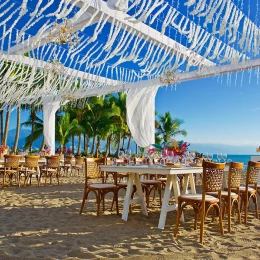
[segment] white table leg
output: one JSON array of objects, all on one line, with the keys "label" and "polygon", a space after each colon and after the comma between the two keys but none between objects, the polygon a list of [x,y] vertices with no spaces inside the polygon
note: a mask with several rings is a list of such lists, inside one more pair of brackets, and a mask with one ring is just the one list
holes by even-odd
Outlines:
[{"label": "white table leg", "polygon": [[189,176],[191,188],[191,192],[192,194],[196,194],[196,187],[195,183],[194,174],[192,173],[190,173]]},{"label": "white table leg", "polygon": [[182,194],[187,194],[188,192],[188,186],[189,178],[189,174],[185,174],[184,177],[184,181]]},{"label": "white table leg", "polygon": [[127,188],[123,207],[122,219],[126,221],[127,221],[129,211],[129,207],[131,203],[131,196],[133,185],[134,177],[134,173],[129,173]]},{"label": "white table leg", "polygon": [[165,188],[163,200],[162,205],[160,216],[158,227],[160,229],[164,229],[166,218],[168,210],[170,197],[172,187],[173,179],[173,175],[167,175],[166,187]]},{"label": "white table leg", "polygon": [[140,180],[139,176],[140,175],[136,173],[134,177],[135,179],[135,183],[137,191],[138,200],[141,205],[142,213],[143,214],[147,216],[148,215],[146,201],[145,203],[144,195],[142,189]]}]

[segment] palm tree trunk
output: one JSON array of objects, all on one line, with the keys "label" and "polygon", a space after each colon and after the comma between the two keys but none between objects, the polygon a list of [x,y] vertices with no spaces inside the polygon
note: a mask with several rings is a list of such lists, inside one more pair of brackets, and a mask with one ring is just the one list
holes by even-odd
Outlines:
[{"label": "palm tree trunk", "polygon": [[77,154],[79,155],[80,154],[81,146],[81,134],[79,134],[78,137],[78,147]]},{"label": "palm tree trunk", "polygon": [[89,146],[89,137],[90,136],[86,135],[86,141],[85,150],[88,154]]},{"label": "palm tree trunk", "polygon": [[3,139],[4,128],[3,117],[3,110],[0,110],[0,143],[2,143]]},{"label": "palm tree trunk", "polygon": [[18,145],[19,136],[20,130],[20,119],[21,113],[21,109],[20,105],[17,109],[17,120],[16,133],[15,140],[12,152],[15,153],[16,153]]},{"label": "palm tree trunk", "polygon": [[44,137],[43,137],[40,149],[40,151],[44,149]]},{"label": "palm tree trunk", "polygon": [[109,139],[110,135],[107,139],[106,145],[105,156],[106,157],[108,157],[109,151],[109,145],[110,147],[109,143]]},{"label": "palm tree trunk", "polygon": [[111,144],[112,134],[108,137],[109,143],[108,147],[109,151],[109,154],[111,154]]},{"label": "palm tree trunk", "polygon": [[124,144],[125,140],[126,139],[122,138],[122,145],[121,149],[124,149]]},{"label": "palm tree trunk", "polygon": [[33,135],[35,127],[35,123],[36,115],[35,113],[31,113],[31,119],[32,121],[31,128],[32,126],[31,130],[31,134],[30,143],[29,149],[30,153],[32,151],[33,139]]},{"label": "palm tree trunk", "polygon": [[74,140],[74,134],[72,137],[72,152],[74,155],[74,147],[75,149],[74,145],[75,147]]},{"label": "palm tree trunk", "polygon": [[120,150],[121,134],[122,133],[119,133],[118,138],[118,145],[116,153],[117,158]]},{"label": "palm tree trunk", "polygon": [[97,143],[96,148],[95,157],[98,158],[99,154],[101,139],[99,135],[97,138]]},{"label": "palm tree trunk", "polygon": [[131,132],[128,140],[127,149],[128,151],[130,148],[130,144],[132,137]]},{"label": "palm tree trunk", "polygon": [[83,137],[83,150],[86,150],[86,134],[84,134]]},{"label": "palm tree trunk", "polygon": [[2,144],[5,145],[6,145],[8,132],[10,117],[10,110],[11,106],[9,105],[8,104],[7,109],[6,116],[5,125],[3,137]]},{"label": "palm tree trunk", "polygon": [[93,155],[94,154],[94,150],[95,140],[96,136],[94,134],[92,142],[91,154]]}]

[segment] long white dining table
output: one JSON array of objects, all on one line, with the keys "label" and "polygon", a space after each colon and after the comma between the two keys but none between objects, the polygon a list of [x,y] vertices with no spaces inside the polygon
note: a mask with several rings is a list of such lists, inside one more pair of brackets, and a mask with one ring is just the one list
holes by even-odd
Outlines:
[{"label": "long white dining table", "polygon": [[[139,174],[157,174],[166,175],[167,177],[166,185],[162,204],[158,227],[160,229],[164,229],[167,213],[167,212],[172,211],[177,209],[178,196],[180,196],[180,189],[178,181],[178,174],[183,174],[184,178],[183,193],[187,194],[188,190],[188,184],[190,180],[191,192],[192,194],[196,194],[195,182],[193,177],[193,173],[202,173],[203,169],[202,167],[186,167],[178,168],[164,167],[155,165],[147,166],[149,165],[123,166],[101,165],[100,167],[102,171],[106,172],[129,173],[126,193],[124,201],[122,217],[123,220],[127,221],[129,212],[129,206],[134,203],[140,203],[142,212],[143,215],[148,215],[146,204],[143,194]],[[169,205],[170,198],[172,187],[174,191],[175,204]],[[133,190],[133,185],[136,184],[137,198],[131,199],[131,195]],[[182,218],[183,222],[185,220]]]}]

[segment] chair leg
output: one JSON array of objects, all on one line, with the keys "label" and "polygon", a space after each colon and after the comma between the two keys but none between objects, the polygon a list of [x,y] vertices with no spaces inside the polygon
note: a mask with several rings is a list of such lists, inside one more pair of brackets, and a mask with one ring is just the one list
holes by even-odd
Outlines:
[{"label": "chair leg", "polygon": [[97,217],[99,217],[100,210],[101,196],[100,190],[98,190],[97,199]]},{"label": "chair leg", "polygon": [[221,235],[224,235],[224,230],[223,226],[222,215],[220,206],[215,206],[218,208],[219,214],[219,223]]},{"label": "chair leg", "polygon": [[182,201],[178,200],[178,206],[177,211],[176,222],[174,232],[174,237],[177,237],[179,225],[180,219],[181,218],[182,210],[181,202]]},{"label": "chair leg", "polygon": [[255,203],[255,215],[257,219],[259,218],[258,215],[258,205],[257,192],[253,198],[253,202]]},{"label": "chair leg", "polygon": [[227,203],[228,217],[228,232],[231,233],[231,204],[229,200]]}]

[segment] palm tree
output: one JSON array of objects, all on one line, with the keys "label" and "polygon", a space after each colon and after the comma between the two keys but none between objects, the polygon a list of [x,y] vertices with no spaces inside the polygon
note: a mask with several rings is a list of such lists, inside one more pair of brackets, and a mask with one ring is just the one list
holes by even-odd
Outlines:
[{"label": "palm tree", "polygon": [[[43,129],[43,120],[37,116],[36,117],[34,121],[34,131],[31,135],[27,136],[25,140],[24,149],[26,149],[30,147],[31,143],[37,140],[37,139],[42,137],[42,142],[40,150],[42,150],[44,146]],[[25,122],[20,125],[23,126],[27,127],[32,125],[32,119],[33,118],[29,117],[28,121]]]},{"label": "palm tree", "polygon": [[159,115],[158,117],[158,121],[155,122],[156,131],[158,135],[158,136],[162,137],[162,138],[164,142],[169,142],[171,138],[177,136],[175,135],[180,135],[187,136],[187,134],[186,130],[182,129],[180,129],[180,125],[184,123],[184,121],[180,119],[176,119],[178,118],[173,119],[170,113],[171,112],[167,112],[163,115]]},{"label": "palm tree", "polygon": [[66,113],[62,116],[61,116],[59,120],[56,120],[56,141],[59,142],[60,146],[60,150],[62,151],[64,147],[68,142],[72,135],[77,134],[84,131],[84,128],[80,125],[78,124],[78,120],[76,119],[71,120],[70,118],[70,114],[68,113]]},{"label": "palm tree", "polygon": [[120,113],[118,117],[117,115],[117,123],[118,127],[116,133],[117,131],[117,150],[116,154],[118,155],[120,149],[120,145],[122,136],[125,136],[125,133],[129,131],[128,128],[126,120],[126,97],[127,97],[126,93],[122,92],[120,92],[115,95],[109,96],[110,103],[111,102],[112,102],[120,109]]}]

